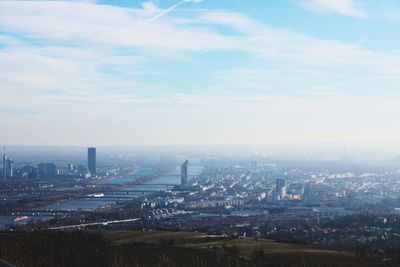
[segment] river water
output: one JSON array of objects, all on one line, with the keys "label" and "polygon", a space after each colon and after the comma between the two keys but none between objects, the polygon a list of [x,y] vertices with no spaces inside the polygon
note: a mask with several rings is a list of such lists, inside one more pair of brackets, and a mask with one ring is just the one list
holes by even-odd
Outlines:
[{"label": "river water", "polygon": [[[114,194],[104,194],[105,198],[69,200],[67,201],[54,203],[46,206],[40,209],[53,210],[75,211],[79,210],[88,211],[98,208],[113,204],[118,200],[118,197],[126,197],[127,193],[122,193],[114,192]],[[129,193],[128,197],[132,197],[151,193],[148,191],[157,191],[164,190],[168,187],[159,184],[180,185],[180,166],[177,166],[173,171],[145,184],[148,184],[144,186],[132,186],[124,189],[128,190],[147,191],[140,193],[141,192]],[[154,164],[146,164],[141,166],[135,176],[129,176],[118,178],[104,180],[102,183],[107,184],[123,184],[133,182],[137,176],[149,174],[153,171]],[[14,219],[20,215],[14,214],[16,215],[0,215],[0,229],[14,222]],[[198,175],[203,171],[203,167],[199,165],[189,166],[188,167],[188,177],[190,180],[190,176]],[[40,215],[30,216],[31,219],[38,220],[48,219],[52,217],[48,215]]]}]

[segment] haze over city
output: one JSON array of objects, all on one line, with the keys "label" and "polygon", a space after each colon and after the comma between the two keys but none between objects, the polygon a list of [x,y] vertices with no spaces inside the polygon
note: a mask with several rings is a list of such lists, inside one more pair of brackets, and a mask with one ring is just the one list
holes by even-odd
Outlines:
[{"label": "haze over city", "polygon": [[400,90],[400,0],[36,0],[0,0],[0,267],[129,267],[387,267],[400,267]]},{"label": "haze over city", "polygon": [[314,0],[256,1],[201,1],[197,0],[173,1],[0,1],[0,76],[1,80],[0,137],[3,143],[18,145],[219,145],[246,144],[323,143],[400,146],[398,139],[400,132],[397,119],[400,115],[400,104],[398,92],[400,65],[399,42],[397,31],[400,25],[400,5],[398,1]]}]

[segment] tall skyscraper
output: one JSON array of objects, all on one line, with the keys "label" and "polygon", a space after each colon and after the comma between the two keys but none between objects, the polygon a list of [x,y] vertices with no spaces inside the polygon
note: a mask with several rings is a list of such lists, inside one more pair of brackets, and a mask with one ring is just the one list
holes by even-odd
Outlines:
[{"label": "tall skyscraper", "polygon": [[6,161],[6,169],[7,177],[13,177],[14,175],[14,161],[12,159],[8,158]]},{"label": "tall skyscraper", "polygon": [[181,166],[181,185],[187,185],[188,179],[188,174],[187,170],[188,164],[188,160],[186,160]]},{"label": "tall skyscraper", "polygon": [[304,183],[302,192],[303,198],[303,200],[305,200],[309,197],[310,193],[310,182],[305,182],[307,183]]},{"label": "tall skyscraper", "polygon": [[2,172],[4,181],[5,182],[7,181],[7,177],[6,173],[7,175],[6,163],[7,157],[6,159],[5,145],[3,149],[3,155],[2,168],[3,174]]},{"label": "tall skyscraper", "polygon": [[95,175],[96,173],[96,148],[92,147],[88,148],[88,156],[87,160],[88,164],[88,169],[90,173],[90,174]]},{"label": "tall skyscraper", "polygon": [[276,190],[277,196],[278,196],[280,200],[284,199],[284,198],[286,194],[286,180],[284,179],[276,179]]},{"label": "tall skyscraper", "polygon": [[5,148],[4,146],[3,151],[4,149],[3,153],[2,168],[2,174],[4,182],[8,181],[7,180],[7,178],[14,176],[13,171],[14,170],[13,165],[13,160],[7,158]]}]

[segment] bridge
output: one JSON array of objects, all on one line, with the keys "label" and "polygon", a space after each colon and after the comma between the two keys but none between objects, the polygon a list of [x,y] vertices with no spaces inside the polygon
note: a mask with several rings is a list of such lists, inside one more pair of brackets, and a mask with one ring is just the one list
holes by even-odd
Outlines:
[{"label": "bridge", "polygon": [[[23,193],[40,196],[45,194],[68,193],[82,193],[82,191],[88,191],[97,192],[100,190],[100,193],[110,192],[112,191],[101,191],[102,190],[106,190],[109,188],[117,188],[112,192],[124,191],[128,191],[132,192],[141,190],[122,190],[124,189],[119,190],[118,188],[127,187],[135,187],[156,186],[173,187],[178,185],[176,184],[159,184],[161,183],[153,184],[132,184],[126,183],[128,184],[95,184],[94,187],[86,187],[79,189],[73,189],[61,190],[52,188],[46,189],[41,189],[19,190],[0,190],[0,194],[9,193],[9,194],[16,193]],[[11,197],[9,196],[0,196],[0,198],[5,197]],[[163,188],[159,190],[164,190]],[[148,191],[152,191],[151,190],[147,190]],[[153,190],[153,192],[157,190]],[[141,191],[147,191],[144,190]]]},{"label": "bridge", "polygon": [[115,184],[109,183],[97,184],[93,185],[95,186],[94,188],[98,187],[113,186],[115,187],[116,186],[126,185],[131,186],[175,186],[179,184],[174,184],[168,183],[170,184],[164,183],[150,183],[152,182],[146,183],[141,183],[129,182],[125,184]]},{"label": "bridge", "polygon": [[111,201],[126,200],[131,200],[135,197],[132,195],[130,196],[113,196],[95,197],[84,197],[86,196],[75,197],[72,199],[81,200],[100,201],[111,200]]},{"label": "bridge", "polygon": [[[44,208],[40,209],[24,210],[9,212],[11,211],[0,211],[0,215],[20,216],[21,215],[33,216],[40,215],[45,215],[64,214],[70,213],[78,210],[57,209],[42,209]],[[92,213],[92,211],[88,210],[81,210],[78,212],[83,213]],[[31,215],[34,213],[36,215]]]},{"label": "bridge", "polygon": [[58,230],[69,229],[80,228],[90,226],[102,225],[105,226],[110,224],[127,223],[135,222],[140,220],[140,218],[132,218],[134,219],[115,220],[108,221],[102,222],[87,223],[75,225],[70,225],[54,227],[48,228],[48,230]]},{"label": "bridge", "polygon": [[125,194],[134,193],[150,193],[165,192],[165,189],[160,189],[156,190],[118,190],[110,191],[106,191],[100,192],[106,194],[110,194],[127,193]]}]

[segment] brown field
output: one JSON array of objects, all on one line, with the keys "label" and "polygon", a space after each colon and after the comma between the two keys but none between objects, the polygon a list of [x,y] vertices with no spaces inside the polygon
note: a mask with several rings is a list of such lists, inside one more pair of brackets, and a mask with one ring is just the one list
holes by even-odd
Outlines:
[{"label": "brown field", "polygon": [[279,243],[272,240],[248,238],[238,238],[215,236],[200,233],[186,232],[145,231],[107,231],[102,233],[106,239],[116,244],[130,243],[135,242],[158,243],[167,242],[173,240],[174,246],[208,250],[215,248],[221,248],[224,246],[229,248],[233,247],[237,248],[239,252],[239,256],[248,257],[256,250],[261,250],[268,254],[283,254],[292,253],[299,254],[303,253],[312,254],[334,254],[346,256],[352,256],[352,253],[318,249],[317,247],[295,244]]},{"label": "brown field", "polygon": [[88,266],[121,267],[127,266],[146,267],[156,267],[160,266],[183,267],[189,266],[194,267],[291,267],[355,267],[359,266],[370,267],[389,266],[381,261],[358,256],[352,253],[324,250],[311,246],[281,243],[263,239],[223,237],[191,232],[155,231],[106,231],[87,230],[85,231],[56,231],[34,232],[0,232],[0,257],[19,267],[33,267],[37,266],[54,267]]}]

